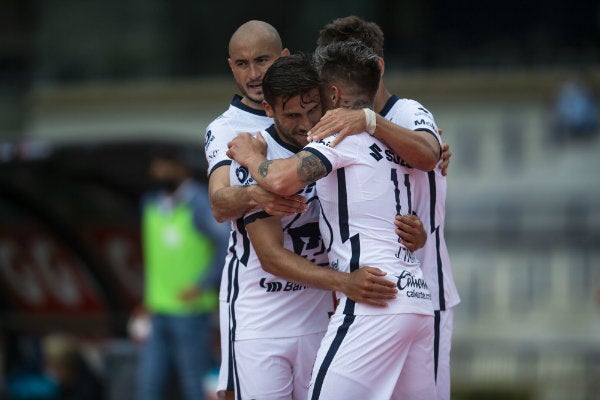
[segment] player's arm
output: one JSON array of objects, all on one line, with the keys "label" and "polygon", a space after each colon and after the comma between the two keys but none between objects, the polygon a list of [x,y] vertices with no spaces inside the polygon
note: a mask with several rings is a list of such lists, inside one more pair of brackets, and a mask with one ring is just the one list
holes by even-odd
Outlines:
[{"label": "player's arm", "polygon": [[272,215],[283,216],[306,211],[305,197],[293,194],[288,197],[284,197],[271,193],[264,189],[256,185],[242,186],[230,186],[230,178],[229,165],[222,165],[214,170],[209,177],[209,196],[211,209],[216,220],[222,222],[242,217],[247,211],[257,206],[263,209]]},{"label": "player's arm", "polygon": [[326,167],[318,157],[307,151],[303,150],[288,158],[284,159],[267,160],[265,156],[259,151],[260,145],[259,141],[264,140],[260,134],[255,138],[249,134],[241,133],[228,144],[229,148],[227,155],[248,169],[257,184],[269,191],[284,196],[288,196],[294,194],[307,185],[328,174]]},{"label": "player's arm", "polygon": [[[412,166],[420,170],[429,171],[435,167],[440,157],[440,144],[436,137],[425,132],[415,131],[399,126],[376,113],[376,127],[373,135],[387,144],[404,160]],[[358,110],[339,108],[327,112],[308,134],[311,141],[318,141],[339,132],[338,136],[331,142],[332,148],[347,136],[364,132],[366,131],[366,122],[365,113],[362,109]]]},{"label": "player's arm", "polygon": [[283,232],[281,226],[280,217],[270,217],[257,219],[247,224],[246,228],[253,246],[265,271],[291,281],[306,284],[316,288],[339,291],[344,293],[350,298],[355,301],[376,306],[387,306],[386,300],[394,299],[397,292],[395,283],[383,278],[386,273],[377,268],[367,266],[350,273],[341,272],[325,267],[318,266],[297,254],[288,250],[283,247]]}]

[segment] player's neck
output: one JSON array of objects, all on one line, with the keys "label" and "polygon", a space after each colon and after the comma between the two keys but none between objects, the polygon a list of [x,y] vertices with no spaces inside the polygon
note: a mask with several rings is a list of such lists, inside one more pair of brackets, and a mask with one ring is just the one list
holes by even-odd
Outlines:
[{"label": "player's neck", "polygon": [[379,87],[375,96],[374,106],[374,110],[378,113],[383,109],[389,99],[392,95],[391,94],[384,85],[382,81],[381,80]]},{"label": "player's neck", "polygon": [[241,101],[243,104],[253,109],[258,110],[264,110],[264,108],[262,104],[262,100],[261,102],[256,102],[245,96],[244,96]]}]

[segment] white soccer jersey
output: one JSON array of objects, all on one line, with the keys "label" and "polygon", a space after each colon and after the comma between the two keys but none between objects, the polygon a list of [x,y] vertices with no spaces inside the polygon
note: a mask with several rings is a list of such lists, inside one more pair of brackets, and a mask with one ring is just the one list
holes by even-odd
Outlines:
[{"label": "white soccer jersey", "polygon": [[[447,188],[446,177],[442,175],[440,169],[436,167],[433,171],[425,172],[414,168],[413,173],[416,187],[415,192],[415,211],[423,223],[425,231],[430,235],[424,247],[414,253],[419,260],[427,283],[431,292],[433,306],[435,310],[445,310],[458,304],[460,300],[453,277],[444,235],[446,190]],[[412,130],[427,131],[423,134],[432,134],[441,142],[433,115],[418,102],[408,99],[400,99],[396,96],[392,96],[380,112],[382,116],[398,125]]]},{"label": "white soccer jersey", "polygon": [[409,313],[432,315],[431,297],[416,257],[398,242],[394,222],[395,214],[410,214],[413,208],[414,180],[410,169],[404,166],[398,156],[382,142],[367,134],[350,136],[333,148],[328,145],[335,136],[308,145],[303,149],[317,155],[327,168],[328,175],[316,182],[323,217],[320,222],[321,233],[328,252],[331,267],[347,273],[366,265],[377,267],[387,272],[387,278],[396,283],[399,291],[395,300],[390,300],[387,307],[377,307],[356,303],[340,293],[340,306],[345,314],[358,315]]},{"label": "white soccer jersey", "polygon": [[[267,117],[265,111],[251,108],[242,103],[242,97],[235,94],[228,109],[208,125],[205,136],[205,153],[207,160],[209,174],[222,165],[230,165],[231,161],[226,155],[227,145],[236,135],[242,132],[257,132],[270,126],[273,122],[272,118]],[[233,369],[230,351],[231,342],[228,334],[230,322],[228,306],[231,295],[231,277],[236,260],[233,253],[235,232],[234,227],[236,221],[232,221],[227,253],[221,279],[219,294],[220,308],[219,312],[221,332],[221,355],[222,361],[218,381],[217,390],[233,390]]]},{"label": "white soccer jersey", "polygon": [[[226,111],[209,124],[206,130],[205,141],[205,153],[208,164],[208,171],[209,175],[217,168],[223,165],[231,165],[231,160],[225,155],[228,149],[227,145],[238,133],[247,132],[255,133],[269,127],[273,122],[272,118],[267,117],[264,110],[257,110],[249,107],[242,103],[240,95],[234,95],[229,107]],[[233,254],[231,250],[234,243],[231,234],[228,246],[229,250],[225,259],[225,266],[223,270],[219,294],[220,301],[230,301],[231,289],[229,285],[231,273]],[[236,221],[231,221],[231,231],[233,235]]]},{"label": "white soccer jersey", "polygon": [[[244,221],[238,220],[235,226],[234,266],[232,276],[232,293],[230,303],[231,326],[233,340],[297,336],[326,331],[329,315],[333,310],[333,301],[331,292],[288,281],[264,271],[247,235],[245,224],[260,218],[264,218],[270,216],[261,210],[253,210],[244,217]],[[307,198],[309,206],[307,211],[282,218],[282,226],[284,234],[284,247],[318,265],[328,267],[327,254],[319,233],[319,206],[314,183],[304,188],[299,194]],[[267,159],[288,158],[299,150],[280,140],[273,125],[261,133],[267,142]],[[231,185],[247,185],[256,183],[247,170],[234,161],[230,169]]]},{"label": "white soccer jersey", "polygon": [[233,139],[236,135],[242,132],[246,132],[255,133],[268,127],[274,122],[271,118],[266,116],[265,110],[257,110],[249,107],[242,103],[240,95],[235,95],[232,100],[228,109],[208,125],[205,136],[205,152],[208,164],[208,171],[209,175],[218,167],[222,165],[227,165],[231,163],[231,159],[226,156],[226,151],[228,150],[227,143]]}]

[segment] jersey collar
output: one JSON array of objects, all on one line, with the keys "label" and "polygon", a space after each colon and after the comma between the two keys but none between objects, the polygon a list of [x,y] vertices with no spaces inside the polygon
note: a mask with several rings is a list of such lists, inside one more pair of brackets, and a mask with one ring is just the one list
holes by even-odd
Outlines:
[{"label": "jersey collar", "polygon": [[385,117],[390,110],[399,99],[399,97],[395,95],[391,95],[391,97],[389,98],[384,106],[379,112],[380,115]]},{"label": "jersey collar", "polygon": [[257,115],[266,117],[266,112],[263,110],[258,110],[250,107],[242,103],[242,97],[236,94],[235,94],[230,104],[235,107],[240,109],[243,111]]}]

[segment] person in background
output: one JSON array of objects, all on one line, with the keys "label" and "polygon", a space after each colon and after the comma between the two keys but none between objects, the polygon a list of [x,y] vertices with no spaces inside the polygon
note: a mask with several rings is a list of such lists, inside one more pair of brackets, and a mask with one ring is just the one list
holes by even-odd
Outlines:
[{"label": "person in background", "polygon": [[66,400],[103,400],[104,388],[100,379],[83,356],[76,339],[66,334],[57,333],[48,335],[42,339],[42,346],[44,362],[44,370],[46,374],[52,381],[56,383],[58,390],[55,399]]},{"label": "person in background", "polygon": [[194,178],[194,168],[201,156],[189,151],[166,153],[153,158],[148,172],[158,189],[145,195],[142,201],[142,242],[145,272],[144,307],[150,315],[150,331],[147,340],[143,343],[138,374],[138,400],[164,399],[173,367],[179,380],[179,391],[186,400],[201,400],[206,398],[202,380],[208,369],[212,350],[209,338],[212,330],[212,318],[217,306],[217,293],[222,266],[222,258],[226,251],[227,239],[227,230],[225,226],[217,223],[211,214],[207,189],[204,184]]},{"label": "person in background", "polygon": [[554,134],[556,142],[561,143],[574,139],[590,139],[598,133],[599,123],[599,108],[597,99],[591,87],[587,82],[583,73],[572,77],[561,83],[557,90],[554,107]]}]

